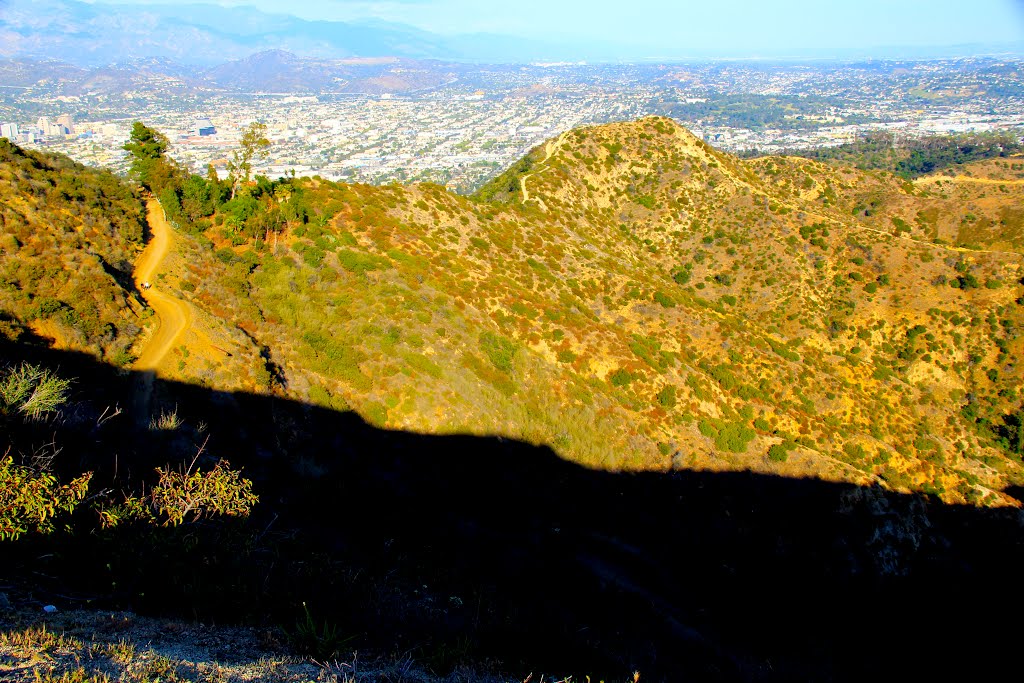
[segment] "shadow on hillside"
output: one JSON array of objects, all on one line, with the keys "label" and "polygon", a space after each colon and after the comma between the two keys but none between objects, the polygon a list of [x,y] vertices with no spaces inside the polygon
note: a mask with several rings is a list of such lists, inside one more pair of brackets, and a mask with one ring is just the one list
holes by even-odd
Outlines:
[{"label": "shadow on hillside", "polygon": [[[24,345],[0,347],[0,357],[39,359],[76,378],[76,397],[55,437],[67,472],[96,469],[100,480],[138,488],[160,463],[190,461],[205,439],[204,457],[225,457],[255,482],[262,501],[249,522],[36,539],[14,544],[4,571],[18,572],[43,595],[94,596],[94,604],[208,619],[294,624],[305,601],[318,622],[331,622],[362,651],[410,653],[439,672],[465,661],[494,662],[522,679],[529,671],[625,679],[637,669],[645,680],[861,680],[936,675],[945,680],[1016,668],[1017,628],[1001,626],[1019,619],[1024,557],[1019,513],[947,506],[935,500],[812,480],[793,480],[752,474],[688,472],[625,474],[591,471],[562,460],[550,450],[500,438],[420,435],[372,428],[357,417],[286,400],[156,381],[157,399],[177,408],[186,426],[161,432],[131,425],[127,413],[96,427],[96,416],[109,405],[129,406],[133,378],[81,356]],[[53,438],[53,427],[16,435],[23,445]]]}]

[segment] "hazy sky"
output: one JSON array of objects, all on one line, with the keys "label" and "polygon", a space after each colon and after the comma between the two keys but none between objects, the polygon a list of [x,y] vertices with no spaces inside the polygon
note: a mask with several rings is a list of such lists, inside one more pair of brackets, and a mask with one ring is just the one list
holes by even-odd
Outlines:
[{"label": "hazy sky", "polygon": [[[192,0],[236,6],[254,6],[266,12],[290,14],[304,18],[341,20],[374,19],[409,24],[429,31],[450,34],[489,32],[546,40],[590,41],[641,46],[652,55],[681,48],[735,51],[823,48],[867,48],[885,46],[940,46],[970,43],[988,43],[1024,40],[1024,0],[790,0],[505,0],[497,3],[478,0],[304,0],[285,2],[278,0]],[[105,0],[130,4],[144,4],[125,0]]]}]

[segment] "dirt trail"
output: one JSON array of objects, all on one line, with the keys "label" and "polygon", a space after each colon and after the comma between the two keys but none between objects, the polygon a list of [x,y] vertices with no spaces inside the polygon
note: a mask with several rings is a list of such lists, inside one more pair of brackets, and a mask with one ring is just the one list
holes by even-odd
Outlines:
[{"label": "dirt trail", "polygon": [[[548,141],[545,148],[545,157],[539,164],[545,164],[564,143],[569,131],[565,131],[557,139]],[[536,174],[540,170],[539,170],[523,176],[520,180],[521,189],[523,196],[523,202],[525,205],[530,199],[526,184],[527,179]],[[543,211],[547,212],[547,208],[542,199],[534,197],[535,201],[540,205]]]},{"label": "dirt trail", "polygon": [[144,374],[145,384],[137,396],[138,407],[144,409],[149,405],[152,389],[152,378],[164,359],[193,320],[192,310],[188,304],[153,286],[148,289],[142,289],[142,283],[151,282],[159,266],[171,248],[173,241],[173,232],[158,201],[152,199],[147,202],[147,218],[153,237],[142,253],[136,265],[134,279],[143,297],[156,313],[159,323],[158,329],[143,349],[133,367]]},{"label": "dirt trail", "polygon": [[1002,180],[987,178],[979,178],[959,175],[954,177],[942,176],[931,176],[919,178],[913,181],[915,184],[936,183],[942,181],[951,181],[955,183],[962,183],[992,185],[1024,185],[1024,180],[1016,179]]}]

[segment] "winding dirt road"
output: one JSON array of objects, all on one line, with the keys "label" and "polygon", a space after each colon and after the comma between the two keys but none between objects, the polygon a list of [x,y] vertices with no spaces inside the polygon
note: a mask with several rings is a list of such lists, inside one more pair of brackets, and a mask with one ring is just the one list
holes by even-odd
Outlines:
[{"label": "winding dirt road", "polygon": [[138,358],[134,367],[138,370],[156,370],[179,337],[192,322],[192,311],[187,304],[154,286],[149,289],[142,289],[142,282],[151,282],[158,267],[170,249],[173,242],[172,229],[166,220],[160,204],[155,200],[147,202],[148,222],[153,234],[153,238],[144,250],[135,268],[135,280],[143,297],[156,313],[159,320],[159,327]]},{"label": "winding dirt road", "polygon": [[142,283],[152,281],[157,270],[173,243],[173,232],[158,201],[151,199],[147,203],[147,220],[152,233],[152,239],[143,251],[135,267],[134,278],[141,295],[157,314],[158,328],[146,344],[132,368],[142,373],[144,385],[136,395],[137,407],[142,411],[147,411],[152,391],[152,381],[159,366],[184,332],[193,323],[192,311],[188,304],[153,286],[143,290]]}]

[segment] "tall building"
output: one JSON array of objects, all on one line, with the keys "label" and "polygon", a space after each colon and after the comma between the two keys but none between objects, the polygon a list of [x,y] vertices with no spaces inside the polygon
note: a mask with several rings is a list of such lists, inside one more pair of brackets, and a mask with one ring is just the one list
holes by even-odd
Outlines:
[{"label": "tall building", "polygon": [[20,133],[18,123],[5,123],[0,125],[0,136],[12,141],[16,140]]},{"label": "tall building", "polygon": [[63,127],[65,134],[75,134],[75,129],[72,117],[70,114],[63,114],[56,119],[57,124]]},{"label": "tall building", "polygon": [[36,126],[43,136],[51,137],[62,136],[65,134],[66,130],[64,126],[59,123],[50,121],[50,117],[42,116],[37,119]]}]

